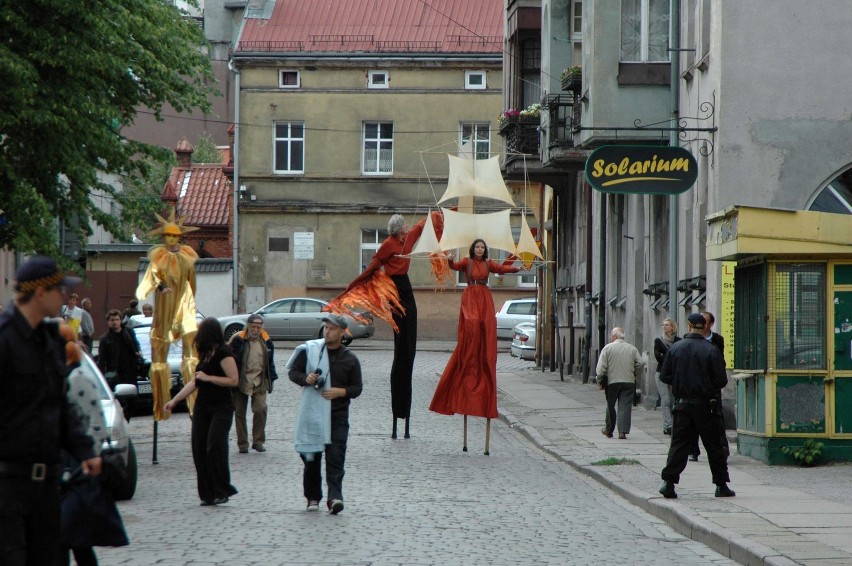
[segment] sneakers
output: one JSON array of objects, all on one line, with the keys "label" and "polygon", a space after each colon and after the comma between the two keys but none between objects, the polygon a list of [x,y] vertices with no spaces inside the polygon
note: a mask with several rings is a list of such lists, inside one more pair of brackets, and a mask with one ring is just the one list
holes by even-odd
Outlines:
[{"label": "sneakers", "polygon": [[663,482],[658,491],[665,498],[673,499],[678,497],[677,496],[673,482]]},{"label": "sneakers", "polygon": [[733,497],[736,495],[735,492],[728,487],[727,484],[718,484],[715,491],[715,497]]},{"label": "sneakers", "polygon": [[613,437],[613,433],[609,431],[608,431],[606,427],[604,427],[601,429],[601,433],[608,438],[612,438]]},{"label": "sneakers", "polygon": [[329,513],[333,515],[339,514],[340,512],[344,510],[344,505],[343,501],[339,499],[329,500],[328,505]]},{"label": "sneakers", "polygon": [[319,508],[319,503],[318,501],[310,500],[307,504],[306,511],[309,512],[318,512]]}]

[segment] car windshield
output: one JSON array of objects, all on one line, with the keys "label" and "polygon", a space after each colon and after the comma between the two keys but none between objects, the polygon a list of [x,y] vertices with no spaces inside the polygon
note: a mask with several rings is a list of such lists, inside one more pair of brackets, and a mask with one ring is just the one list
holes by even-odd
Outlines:
[{"label": "car windshield", "polygon": [[[143,358],[149,361],[151,360],[151,346],[150,339],[151,325],[139,326],[133,328],[137,338]],[[182,341],[171,342],[169,349],[168,358],[170,366],[174,367],[175,364],[180,365],[182,357]]]}]

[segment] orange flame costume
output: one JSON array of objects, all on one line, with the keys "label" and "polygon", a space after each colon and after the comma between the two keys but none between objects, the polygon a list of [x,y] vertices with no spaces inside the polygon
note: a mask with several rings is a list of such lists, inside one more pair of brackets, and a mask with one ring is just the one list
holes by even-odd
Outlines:
[{"label": "orange flame costume", "polygon": [[[198,361],[194,340],[197,330],[195,297],[196,285],[195,263],[199,256],[191,247],[179,244],[179,237],[198,228],[183,225],[186,216],[175,220],[175,212],[172,208],[169,219],[156,215],[161,226],[149,234],[162,234],[166,243],[154,246],[148,251],[149,266],[135,293],[137,300],[142,301],[152,292],[156,290],[151,335],[151,366],[149,374],[153,397],[153,417],[155,421],[164,420],[170,417],[163,411],[163,405],[171,399],[170,384],[171,373],[167,359],[170,343],[182,339],[183,353],[181,369],[184,384],[193,379]],[[191,411],[194,403],[194,395],[187,400]]]}]

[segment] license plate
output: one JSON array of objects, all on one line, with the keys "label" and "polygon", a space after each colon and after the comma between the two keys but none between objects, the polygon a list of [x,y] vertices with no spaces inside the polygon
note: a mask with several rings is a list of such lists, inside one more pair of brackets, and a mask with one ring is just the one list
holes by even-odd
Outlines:
[{"label": "license plate", "polygon": [[150,383],[141,383],[143,384],[138,384],[138,393],[141,394],[152,393],[152,387]]}]

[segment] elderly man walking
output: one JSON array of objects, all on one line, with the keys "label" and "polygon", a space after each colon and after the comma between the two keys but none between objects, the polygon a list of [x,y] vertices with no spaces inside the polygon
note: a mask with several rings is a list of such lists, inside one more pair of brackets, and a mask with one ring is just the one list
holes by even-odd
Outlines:
[{"label": "elderly man walking", "polygon": [[270,337],[263,329],[263,318],[257,314],[251,314],[247,321],[247,328],[233,336],[229,343],[233,350],[239,373],[239,386],[232,391],[234,406],[238,449],[241,454],[248,453],[248,436],[246,420],[249,397],[253,414],[252,433],[252,448],[258,452],[265,452],[265,429],[267,418],[267,406],[266,395],[273,390],[273,383],[278,377],[274,364],[274,346]]},{"label": "elderly man walking", "polygon": [[[611,330],[611,342],[602,349],[596,368],[596,373],[600,381],[601,376],[607,376],[606,394],[607,406],[606,423],[601,432],[609,438],[613,438],[613,431],[617,423],[618,439],[626,439],[626,435],[630,433],[632,408],[635,391],[635,385],[644,367],[644,363],[636,347],[624,341],[625,334],[623,328],[616,327]],[[616,402],[619,406],[616,413]]]}]

